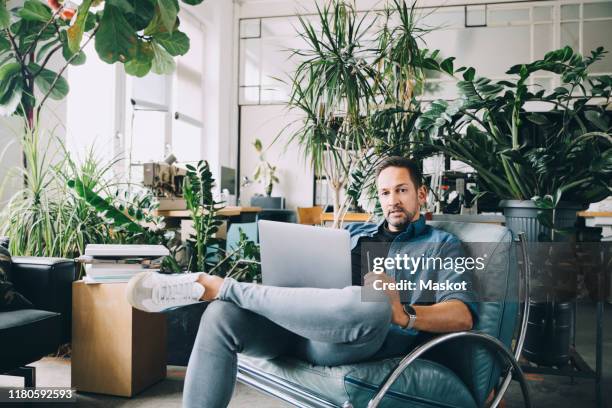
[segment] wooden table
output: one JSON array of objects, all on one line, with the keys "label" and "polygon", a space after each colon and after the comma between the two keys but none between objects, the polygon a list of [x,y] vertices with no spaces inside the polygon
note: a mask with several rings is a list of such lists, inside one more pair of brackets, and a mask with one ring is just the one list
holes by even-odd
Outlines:
[{"label": "wooden table", "polygon": [[73,388],[80,391],[130,397],[166,377],[166,316],[161,313],[146,313],[132,308],[128,303],[125,296],[126,283],[86,284],[82,281],[73,282],[71,379]]},{"label": "wooden table", "polygon": [[[221,216],[226,217],[238,216],[244,213],[257,213],[262,211],[262,207],[254,207],[232,206],[228,206],[218,211],[217,214]],[[156,213],[157,215],[162,216],[169,218],[190,218],[191,214],[189,210],[157,210]]]},{"label": "wooden table", "polygon": [[[350,212],[345,214],[342,221],[345,222],[365,222],[369,221],[373,214],[367,213],[352,213]],[[321,223],[323,224],[326,222],[334,222],[334,213],[321,213]]]},{"label": "wooden table", "polygon": [[580,217],[586,218],[607,217],[612,217],[612,211],[581,211],[576,214]]}]

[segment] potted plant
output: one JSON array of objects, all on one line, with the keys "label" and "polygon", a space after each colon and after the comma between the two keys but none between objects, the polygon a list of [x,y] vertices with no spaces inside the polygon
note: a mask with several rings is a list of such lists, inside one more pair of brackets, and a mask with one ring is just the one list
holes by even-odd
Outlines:
[{"label": "potted plant", "polygon": [[[473,68],[462,68],[463,78],[458,84],[460,99],[450,102],[440,100],[434,101],[418,120],[416,127],[430,135],[429,145],[437,151],[472,166],[477,172],[481,193],[491,194],[498,199],[506,217],[507,225],[516,232],[524,231],[530,241],[562,240],[576,220],[576,212],[609,196],[612,177],[612,121],[609,109],[612,84],[612,76],[588,77],[588,68],[607,53],[600,47],[585,58],[566,47],[547,53],[543,59],[511,67],[506,74],[517,76],[513,80],[493,81],[486,78],[477,78]],[[528,84],[530,77],[539,70],[558,74],[562,84],[551,92],[531,89]],[[529,110],[526,105],[535,101],[549,110],[538,112]]]},{"label": "potted plant", "polygon": [[265,193],[267,197],[271,197],[275,182],[277,184],[280,182],[276,174],[277,167],[272,165],[265,159],[263,147],[262,143],[260,139],[256,139],[253,144],[254,147],[259,157],[259,163],[256,168],[253,177],[255,181],[262,182],[262,180],[265,187]]},{"label": "potted plant", "polygon": [[[523,355],[534,363],[550,366],[563,366],[569,362],[571,328],[564,329],[554,322],[573,322],[573,302],[576,285],[576,270],[572,263],[573,251],[548,242],[566,240],[575,223],[577,211],[609,196],[612,177],[612,121],[609,113],[612,76],[588,77],[588,68],[606,54],[600,47],[585,58],[567,47],[547,53],[543,59],[513,67],[506,73],[517,76],[512,80],[494,82],[486,78],[476,78],[475,70],[462,68],[463,80],[458,83],[460,99],[450,102],[440,100],[433,102],[418,120],[417,127],[432,138],[427,144],[446,155],[470,165],[477,171],[480,191],[498,199],[506,217],[507,226],[516,232],[525,232],[529,241],[546,241],[530,247],[533,274],[530,306],[532,310]],[[532,91],[528,86],[529,77],[537,71],[546,71],[559,75],[562,85],[551,92],[544,90]],[[530,101],[551,107],[547,111],[535,112],[526,108]]]},{"label": "potted plant", "polygon": [[[414,98],[423,91],[426,70],[443,70],[452,66],[452,57],[440,61],[439,52],[420,48],[419,39],[426,30],[418,26],[418,20],[415,16],[415,2],[409,7],[404,0],[396,0],[378,15],[356,12],[353,2],[334,0],[317,9],[317,26],[321,28],[319,33],[314,23],[301,18],[301,35],[308,47],[293,51],[303,59],[291,77],[291,92],[289,106],[303,113],[301,125],[289,138],[289,143],[298,143],[312,164],[315,174],[324,176],[333,192],[334,227],[339,228],[350,203],[356,204],[363,192],[371,196],[373,184],[372,174],[379,160],[390,154],[399,154],[416,158],[422,157],[413,148],[420,135],[413,131],[415,121],[419,114],[419,102]],[[372,46],[365,37],[379,21],[383,24],[376,38],[377,46]]]}]

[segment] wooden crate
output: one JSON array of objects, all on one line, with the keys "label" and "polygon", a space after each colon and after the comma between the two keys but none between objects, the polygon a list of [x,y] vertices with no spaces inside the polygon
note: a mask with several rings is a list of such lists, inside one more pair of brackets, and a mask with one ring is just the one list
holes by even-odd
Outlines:
[{"label": "wooden crate", "polygon": [[79,391],[90,392],[130,397],[166,377],[166,316],[160,313],[152,314],[133,309],[127,302],[125,296],[126,283],[86,284],[81,281],[73,282],[73,292],[72,361],[71,367],[72,387]]}]

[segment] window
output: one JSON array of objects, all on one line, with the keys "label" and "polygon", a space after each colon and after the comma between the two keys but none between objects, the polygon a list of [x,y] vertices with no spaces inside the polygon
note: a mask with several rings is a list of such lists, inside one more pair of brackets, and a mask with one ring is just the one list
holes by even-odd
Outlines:
[{"label": "window", "polygon": [[[496,80],[507,79],[506,70],[515,64],[541,58],[549,51],[568,45],[585,55],[598,46],[603,46],[608,50],[612,50],[612,1],[591,1],[562,3],[555,1],[522,2],[464,7],[422,8],[418,10],[421,19],[420,24],[435,29],[424,36],[424,48],[441,50],[441,57],[455,56],[455,66],[467,65],[475,67],[478,74]],[[304,48],[304,41],[296,35],[296,28],[301,27],[297,17],[263,17],[240,20],[239,88],[241,105],[284,103],[288,100],[290,87],[274,78],[286,79],[297,65],[297,57],[291,55],[290,50]],[[439,76],[429,79],[424,99],[429,100],[439,98],[452,99],[457,96],[453,78]],[[558,80],[552,74],[539,73],[532,78],[532,85],[537,84],[549,89],[558,86]],[[608,55],[603,60],[593,65],[592,72],[596,74],[612,73],[612,57]]]},{"label": "window", "polygon": [[134,183],[142,182],[142,163],[154,161],[162,161],[172,153],[177,159],[179,164],[199,161],[202,157],[203,121],[202,123],[203,109],[202,71],[203,63],[203,28],[198,19],[184,12],[181,16],[181,29],[190,39],[190,48],[187,54],[176,58],[176,71],[171,75],[150,74],[142,78],[127,78],[127,86],[130,103],[127,114],[127,132],[126,149],[130,165],[130,181]]},{"label": "window", "polygon": [[114,127],[115,121],[116,78],[114,66],[105,63],[98,58],[92,40],[85,49],[87,57],[85,65],[69,66],[67,70],[70,86],[70,91],[66,100],[66,147],[75,159],[84,159],[89,150],[93,151],[99,160],[110,161],[115,157],[115,131]]},{"label": "window", "polygon": [[202,69],[204,65],[203,56],[203,30],[201,24],[194,18],[187,15],[181,19],[181,30],[185,32],[190,39],[190,51],[185,55],[177,58],[177,67],[175,79],[174,94],[171,148],[172,152],[177,158],[179,162],[196,162],[203,158],[203,80]]}]

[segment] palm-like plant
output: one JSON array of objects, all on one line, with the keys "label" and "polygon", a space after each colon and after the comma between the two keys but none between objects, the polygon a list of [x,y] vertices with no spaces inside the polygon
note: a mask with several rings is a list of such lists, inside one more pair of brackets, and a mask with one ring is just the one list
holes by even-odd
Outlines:
[{"label": "palm-like plant", "polygon": [[[393,6],[385,11],[382,16],[374,16],[368,13],[358,14],[352,4],[340,0],[336,0],[319,9],[317,16],[321,29],[319,34],[311,22],[300,17],[302,36],[308,46],[307,50],[296,50],[295,54],[303,58],[292,78],[292,91],[289,106],[300,110],[304,115],[302,126],[291,136],[290,141],[299,143],[318,174],[324,174],[334,193],[334,226],[338,227],[350,201],[355,201],[358,196],[371,185],[371,176],[378,160],[392,151],[400,150],[408,156],[412,155],[414,115],[419,112],[414,97],[421,91],[426,69],[440,70],[452,64],[452,58],[438,63],[438,53],[419,48],[419,39],[426,31],[418,27],[414,4],[409,8],[404,0],[394,0]],[[399,25],[391,25],[391,15],[399,15]],[[346,199],[341,203],[341,192],[350,185]],[[375,34],[374,26],[384,17],[381,29]],[[393,129],[386,127],[390,122],[397,125]],[[363,180],[370,179],[369,185]]]},{"label": "palm-like plant", "polygon": [[[24,187],[13,195],[5,209],[0,214],[0,235],[8,235],[11,252],[16,255],[44,256],[74,258],[83,253],[86,245],[90,243],[165,243],[162,217],[157,217],[152,214],[157,205],[147,193],[136,194],[125,191],[108,176],[114,161],[103,163],[96,159],[92,149],[80,164],[74,161],[58,140],[51,136],[47,146],[41,146],[40,141],[39,127],[27,128],[21,143],[25,158],[30,165],[26,168],[14,168],[25,179]],[[51,155],[53,141],[60,145],[56,156]]]},{"label": "palm-like plant", "polygon": [[375,102],[376,94],[374,85],[377,81],[377,72],[367,59],[368,55],[363,44],[366,34],[374,22],[367,20],[368,14],[359,17],[353,5],[343,1],[335,0],[320,8],[317,4],[317,15],[320,26],[320,33],[311,22],[300,16],[301,27],[303,31],[300,35],[309,48],[293,51],[304,60],[298,66],[292,79],[292,91],[289,105],[302,111],[305,115],[303,126],[289,139],[299,143],[312,162],[316,173],[325,175],[330,186],[334,192],[334,212],[336,223],[341,212],[340,193],[347,183],[351,165],[357,161],[356,153],[366,143],[365,120],[368,111]]}]

